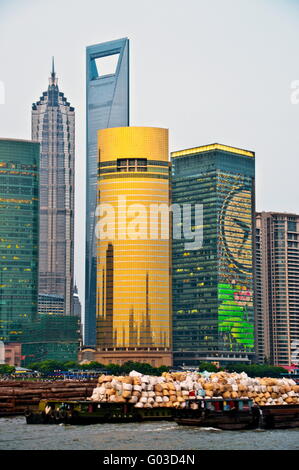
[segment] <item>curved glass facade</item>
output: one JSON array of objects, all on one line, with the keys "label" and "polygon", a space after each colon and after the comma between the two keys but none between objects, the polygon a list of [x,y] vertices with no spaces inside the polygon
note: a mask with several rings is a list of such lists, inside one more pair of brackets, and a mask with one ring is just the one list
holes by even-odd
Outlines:
[{"label": "curved glass facade", "polygon": [[102,206],[104,212],[112,214],[109,236],[97,239],[97,340],[98,360],[105,363],[112,362],[124,362],[128,360],[145,360],[155,365],[171,365],[171,280],[170,276],[171,262],[170,253],[171,241],[159,218],[157,225],[158,236],[151,237],[149,221],[152,205],[163,204],[169,207],[170,196],[168,150],[168,130],[159,128],[128,127],[108,129],[99,132],[99,157],[98,208]]},{"label": "curved glass facade", "polygon": [[0,139],[0,273],[0,341],[21,341],[24,333],[24,326],[35,319],[37,315],[38,285],[38,250],[39,192],[39,144],[31,141],[11,140]]}]

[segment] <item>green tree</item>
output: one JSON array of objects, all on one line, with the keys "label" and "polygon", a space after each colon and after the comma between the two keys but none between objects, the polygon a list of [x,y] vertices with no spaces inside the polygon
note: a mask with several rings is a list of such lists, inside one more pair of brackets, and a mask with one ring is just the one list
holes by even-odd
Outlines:
[{"label": "green tree", "polygon": [[120,375],[129,374],[131,371],[135,370],[135,371],[145,375],[160,375],[164,372],[169,370],[169,367],[163,366],[156,368],[150,364],[146,363],[141,363],[133,361],[128,361],[122,365],[112,364],[106,365],[108,366],[103,366],[110,374],[115,375]]},{"label": "green tree", "polygon": [[12,366],[5,364],[0,364],[0,374],[11,374],[15,372],[15,368],[16,367]]},{"label": "green tree", "polygon": [[82,364],[78,367],[83,370],[94,370],[107,369],[107,367],[101,363],[100,363],[96,361],[93,361],[87,364]]},{"label": "green tree", "polygon": [[158,367],[157,370],[157,375],[162,375],[163,372],[169,372],[170,368],[170,367],[162,365],[163,366]]},{"label": "green tree", "polygon": [[286,371],[284,368],[266,364],[234,364],[226,366],[226,370],[229,372],[235,372],[239,373],[244,372],[251,377],[280,377],[284,373],[285,375]]},{"label": "green tree", "polygon": [[199,365],[199,371],[201,372],[205,370],[205,371],[210,372],[215,372],[219,371],[219,370],[215,364],[212,364],[208,362],[200,362]]},{"label": "green tree", "polygon": [[109,374],[114,375],[121,375],[123,372],[123,370],[121,366],[116,364],[110,364],[106,366],[106,370],[107,370]]},{"label": "green tree", "polygon": [[79,363],[74,361],[68,361],[64,363],[63,364],[63,370],[71,370],[69,369],[78,370],[80,368]]},{"label": "green tree", "polygon": [[51,360],[48,360],[40,362],[30,364],[30,369],[36,370],[43,373],[51,372],[55,371],[64,370],[64,363],[59,361]]}]

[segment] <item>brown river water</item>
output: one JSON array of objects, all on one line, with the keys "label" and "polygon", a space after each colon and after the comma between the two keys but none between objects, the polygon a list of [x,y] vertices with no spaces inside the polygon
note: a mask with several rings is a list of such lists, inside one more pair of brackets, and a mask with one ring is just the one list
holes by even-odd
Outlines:
[{"label": "brown river water", "polygon": [[173,422],[168,421],[140,423],[100,424],[84,426],[60,425],[27,425],[24,417],[0,418],[0,450],[299,450],[299,428],[282,430],[223,431],[212,428],[201,428],[180,426]]}]

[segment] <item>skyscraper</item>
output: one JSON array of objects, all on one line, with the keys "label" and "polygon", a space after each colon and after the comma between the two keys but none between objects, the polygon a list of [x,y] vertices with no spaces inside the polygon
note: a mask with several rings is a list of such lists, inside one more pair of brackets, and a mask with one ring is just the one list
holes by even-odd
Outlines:
[{"label": "skyscraper", "polygon": [[299,215],[287,213],[271,212],[256,213],[256,305],[257,337],[257,353],[259,362],[266,360],[275,365],[288,366],[299,363]]},{"label": "skyscraper", "polygon": [[169,217],[164,220],[151,215],[156,206],[162,204],[168,209],[170,198],[170,164],[168,160],[168,129],[145,127],[124,127],[99,131],[99,157],[98,206],[115,216],[111,222],[111,232],[97,239],[97,347],[96,360],[105,363],[121,363],[131,360],[150,363],[154,366],[172,365],[171,347],[171,244],[169,229]]},{"label": "skyscraper", "polygon": [[[86,149],[86,256],[85,277],[85,312],[84,341],[85,345],[95,346],[96,342],[96,257],[94,232],[95,228],[95,212],[97,196],[97,167],[98,163],[97,144],[97,130],[129,125],[129,42],[127,38],[117,40],[103,43],[87,47],[86,52],[86,120],[87,124]],[[107,73],[101,69],[106,59],[117,59],[115,67]]]},{"label": "skyscraper", "polygon": [[[219,144],[213,144],[171,153],[173,171],[172,194],[173,203],[180,204],[202,205],[203,213],[203,243],[201,248],[195,250],[186,248],[184,240],[173,239],[173,338],[174,364],[196,365],[200,361],[216,361],[222,363],[250,361],[254,353],[253,260],[253,237],[255,198],[255,156],[253,152]],[[194,218],[192,214],[192,227],[196,229]]]},{"label": "skyscraper", "polygon": [[72,315],[73,309],[74,234],[74,177],[75,135],[75,110],[70,105],[63,93],[59,91],[58,82],[54,68],[54,59],[53,59],[51,76],[49,80],[48,90],[44,92],[39,101],[32,105],[32,138],[40,142],[41,146],[40,161],[40,229],[39,252],[39,294],[46,294],[64,296],[64,315]]},{"label": "skyscraper", "polygon": [[22,342],[26,324],[33,322],[37,316],[38,284],[38,238],[39,202],[38,198],[39,190],[39,143],[30,141],[9,139],[0,139],[0,341]]}]

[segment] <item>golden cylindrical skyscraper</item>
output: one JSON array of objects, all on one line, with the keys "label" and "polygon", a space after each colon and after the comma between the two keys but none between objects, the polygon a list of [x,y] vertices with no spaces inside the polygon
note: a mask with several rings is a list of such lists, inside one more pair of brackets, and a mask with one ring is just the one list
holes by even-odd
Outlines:
[{"label": "golden cylindrical skyscraper", "polygon": [[169,208],[170,204],[170,165],[168,155],[168,129],[145,127],[123,127],[100,130],[98,134],[98,148],[99,152],[97,218],[96,236],[97,244],[97,349],[96,360],[103,363],[123,363],[129,360],[149,363],[156,366],[172,364],[171,343],[171,247]]}]

